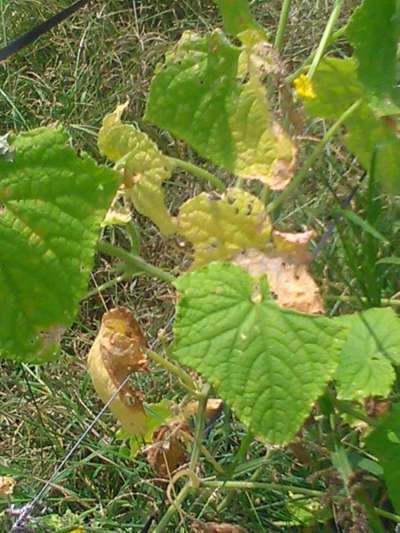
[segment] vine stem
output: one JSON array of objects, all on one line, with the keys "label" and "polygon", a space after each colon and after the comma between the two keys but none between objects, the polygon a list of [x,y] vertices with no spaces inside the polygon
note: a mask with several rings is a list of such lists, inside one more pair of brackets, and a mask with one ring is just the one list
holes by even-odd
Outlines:
[{"label": "vine stem", "polygon": [[201,168],[194,164],[177,158],[169,157],[169,161],[171,162],[174,167],[178,167],[187,172],[205,181],[210,183],[218,190],[222,192],[226,190],[225,184],[217,177],[212,174],[206,170]]},{"label": "vine stem", "polygon": [[97,244],[97,248],[99,252],[115,257],[123,261],[128,266],[138,269],[142,272],[147,274],[150,276],[172,284],[176,278],[173,275],[148,263],[140,257],[130,253],[128,251],[104,241],[99,241]]},{"label": "vine stem", "polygon": [[187,387],[194,396],[199,396],[197,389],[197,387],[195,383],[187,372],[164,357],[160,355],[153,351],[149,351],[147,354],[151,359],[164,368],[169,372],[179,378]]},{"label": "vine stem", "polygon": [[204,429],[205,424],[207,403],[208,398],[211,386],[209,384],[205,384],[202,390],[196,420],[196,428],[193,448],[192,451],[190,463],[190,471],[195,472],[200,455]]},{"label": "vine stem", "polygon": [[284,203],[300,185],[306,176],[309,170],[313,165],[322,153],[325,147],[334,136],[347,119],[358,109],[361,104],[361,100],[358,100],[349,107],[331,127],[326,133],[319,143],[314,149],[301,168],[297,173],[291,182],[286,188],[268,207],[268,212],[272,212]]},{"label": "vine stem", "polygon": [[174,515],[178,510],[189,494],[193,487],[191,482],[189,480],[183,487],[172,504],[171,504],[162,518],[158,524],[153,531],[153,533],[162,533],[168,525]]},{"label": "vine stem", "polygon": [[201,488],[202,487],[214,489],[239,490],[257,490],[255,489],[274,490],[280,492],[292,492],[314,497],[321,497],[324,493],[321,491],[297,486],[278,483],[273,483],[250,481],[215,481],[199,480]]},{"label": "vine stem", "polygon": [[[292,73],[285,78],[285,82],[290,85],[307,67],[311,63],[315,57],[317,52],[316,48],[309,56],[301,66],[299,67]],[[337,40],[345,35],[347,29],[347,25],[345,25],[339,29],[331,34],[326,44],[325,49],[335,43]]]},{"label": "vine stem", "polygon": [[84,297],[83,296],[82,301],[90,298],[102,292],[107,289],[112,287],[123,281],[129,280],[128,279],[132,276],[128,275],[130,274],[124,273],[88,291]]},{"label": "vine stem", "polygon": [[[325,297],[329,300],[339,301],[347,303],[354,303],[352,302],[359,303],[360,301],[363,303],[368,302],[368,299],[364,297],[359,297],[344,295],[328,295]],[[383,298],[379,301],[385,306],[400,307],[400,300],[396,299],[387,298]]]},{"label": "vine stem", "polygon": [[344,2],[344,0],[336,0],[333,9],[329,18],[320,42],[312,62],[310,69],[308,73],[308,78],[311,80],[322,58],[328,44],[329,40],[339,16]]},{"label": "vine stem", "polygon": [[289,16],[292,0],[283,0],[282,8],[281,10],[279,23],[276,35],[274,46],[278,52],[281,52],[283,47],[284,37],[285,32]]},{"label": "vine stem", "polygon": [[[211,386],[206,383],[202,389],[196,421],[196,428],[190,463],[190,471],[193,472],[196,478],[195,471],[200,456],[202,445],[202,439],[206,416],[206,412],[207,402]],[[169,507],[164,515],[152,533],[162,533],[168,525],[174,514],[178,511],[193,487],[192,481],[188,481],[184,486],[174,501]]]}]

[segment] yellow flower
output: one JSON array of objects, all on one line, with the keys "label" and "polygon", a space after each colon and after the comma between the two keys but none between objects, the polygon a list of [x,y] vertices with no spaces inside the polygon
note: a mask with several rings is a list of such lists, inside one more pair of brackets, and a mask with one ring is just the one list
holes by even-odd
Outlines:
[{"label": "yellow flower", "polygon": [[77,528],[72,530],[68,533],[85,533],[84,529],[82,528]]},{"label": "yellow flower", "polygon": [[294,85],[298,96],[305,99],[316,99],[316,94],[312,82],[305,74],[301,74],[299,77],[294,80]]}]

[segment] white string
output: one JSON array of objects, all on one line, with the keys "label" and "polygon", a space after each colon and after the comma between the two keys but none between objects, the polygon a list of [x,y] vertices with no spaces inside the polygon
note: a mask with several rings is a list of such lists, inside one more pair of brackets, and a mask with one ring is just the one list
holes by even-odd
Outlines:
[{"label": "white string", "polygon": [[19,516],[11,528],[9,533],[18,533],[19,530],[30,517],[30,515],[35,506],[40,502],[47,493],[58,475],[72,456],[80,446],[82,442],[98,421],[123,387],[127,382],[130,376],[129,374],[125,379],[113,393],[110,398],[94,419],[88,426],[64,457],[51,476],[46,482],[39,492],[35,496],[32,501],[24,505],[19,511]]}]

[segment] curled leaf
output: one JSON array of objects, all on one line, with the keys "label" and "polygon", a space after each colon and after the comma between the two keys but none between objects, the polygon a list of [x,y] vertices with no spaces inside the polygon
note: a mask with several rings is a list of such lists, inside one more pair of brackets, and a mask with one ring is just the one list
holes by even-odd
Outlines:
[{"label": "curled leaf", "polygon": [[148,135],[140,131],[132,125],[121,123],[122,114],[126,108],[127,104],[117,106],[115,111],[104,118],[102,127],[99,132],[98,143],[100,151],[110,159],[117,164],[117,168],[124,176],[122,189],[127,197],[131,200],[137,211],[148,217],[159,227],[160,231],[166,235],[172,234],[176,228],[165,205],[162,183],[171,177],[172,167],[167,156],[162,153]]},{"label": "curled leaf", "polygon": [[253,249],[240,253],[235,257],[234,262],[245,269],[255,278],[266,274],[271,294],[280,306],[309,314],[324,313],[323,303],[319,288],[309,272],[309,265],[311,257],[307,249],[308,244],[313,235],[312,231],[294,234],[290,233],[284,233],[274,230],[273,235],[274,249],[266,253]]},{"label": "curled leaf", "polygon": [[153,437],[153,443],[148,449],[146,453],[147,459],[149,463],[158,475],[163,478],[170,478],[172,472],[187,461],[187,442],[190,431],[188,424],[185,422],[180,422],[176,420],[162,426],[155,431]]},{"label": "curled leaf", "polygon": [[[100,330],[88,355],[88,370],[97,394],[105,404],[112,398],[116,391],[126,379],[131,372],[145,371],[147,364],[147,359],[145,354],[146,343],[140,327],[128,309],[121,307],[112,310],[103,315]],[[146,431],[146,416],[142,401],[142,393],[134,389],[129,384],[125,383],[110,404],[110,409],[121,424],[124,431],[127,435],[134,436],[144,435]]]},{"label": "curled leaf", "polygon": [[222,260],[230,258],[240,251],[251,248],[266,249],[268,239],[271,233],[271,225],[262,203],[258,198],[242,190],[232,188],[222,195],[203,193],[187,201],[181,208],[178,219],[178,232],[194,244],[194,258],[193,269],[214,260]]}]

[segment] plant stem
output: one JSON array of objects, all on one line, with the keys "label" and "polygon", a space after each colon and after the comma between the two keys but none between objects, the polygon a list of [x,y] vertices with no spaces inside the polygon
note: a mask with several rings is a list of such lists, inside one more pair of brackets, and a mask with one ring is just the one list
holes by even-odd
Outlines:
[{"label": "plant stem", "polygon": [[[344,295],[327,295],[327,300],[341,301],[347,303],[357,303],[361,300],[363,303],[368,301],[368,299],[364,297],[359,297]],[[379,301],[385,306],[400,307],[400,300],[387,298],[383,298]]]},{"label": "plant stem", "polygon": [[148,263],[140,257],[132,254],[122,248],[113,245],[104,241],[98,241],[97,248],[99,252],[115,257],[123,261],[128,266],[147,274],[152,277],[154,277],[172,284],[176,278],[173,275],[158,268]]},{"label": "plant stem", "polygon": [[349,107],[331,127],[324,136],[307,159],[304,164],[294,177],[290,184],[286,188],[268,207],[268,212],[272,212],[284,203],[300,185],[306,176],[309,170],[321,155],[325,147],[334,136],[347,119],[356,111],[361,104],[361,100],[358,100]]},{"label": "plant stem", "polygon": [[132,276],[128,275],[130,274],[124,273],[94,288],[87,292],[85,296],[82,299],[82,301],[90,298],[100,293],[105,290],[114,286],[122,281],[124,281],[130,278]]},{"label": "plant stem", "polygon": [[210,183],[218,190],[222,192],[226,191],[226,186],[220,179],[204,169],[203,169],[192,163],[176,158],[169,157],[169,161],[175,166],[173,167],[178,167],[191,174],[205,181]]},{"label": "plant stem", "polygon": [[292,0],[283,0],[283,2],[281,10],[279,23],[276,35],[274,46],[278,52],[281,52],[283,47],[283,41],[286,28],[288,20],[291,4]]},{"label": "plant stem", "polygon": [[332,11],[326,26],[320,42],[312,62],[310,69],[308,73],[308,78],[311,80],[320,62],[328,44],[331,35],[335,25],[337,21],[344,2],[344,0],[336,0]]},{"label": "plant stem", "polygon": [[314,497],[320,497],[324,492],[297,486],[278,483],[272,483],[249,481],[214,481],[200,480],[201,487],[216,489],[237,490],[248,490],[257,489],[272,490],[280,492],[288,492],[290,491],[296,493]]},{"label": "plant stem", "polygon": [[376,514],[385,518],[387,518],[395,522],[396,522],[400,523],[400,515],[398,515],[377,507],[374,507]]},{"label": "plant stem", "polygon": [[[302,72],[304,72],[308,65],[312,62],[316,55],[317,51],[318,50],[314,50],[301,66],[297,68],[294,72],[286,77],[285,82],[290,85]],[[337,32],[332,33],[327,42],[325,49],[333,44],[346,33],[347,25],[346,25],[335,31]]]},{"label": "plant stem", "polygon": [[153,531],[153,533],[162,533],[168,525],[170,521],[174,515],[180,507],[188,495],[192,487],[190,480],[184,486],[177,496],[175,500],[169,507],[164,515],[158,524]]},{"label": "plant stem", "polygon": [[[202,438],[206,414],[207,401],[210,389],[209,385],[205,384],[202,390],[196,420],[196,429],[190,463],[190,469],[193,473],[195,471],[200,454],[202,445]],[[173,516],[183,503],[192,488],[192,482],[188,481],[184,486],[159,523],[152,533],[161,533],[168,525]]]},{"label": "plant stem", "polygon": [[369,425],[373,427],[377,427],[378,423],[374,419],[355,409],[345,401],[342,401],[334,398],[332,394],[331,399],[336,408],[341,412],[347,414],[365,422]]},{"label": "plant stem", "polygon": [[197,387],[195,383],[187,372],[164,357],[160,355],[153,351],[149,351],[147,354],[151,359],[171,373],[178,377],[190,390],[194,395],[198,396]]},{"label": "plant stem", "polygon": [[190,465],[190,470],[195,471],[200,455],[201,447],[203,436],[206,414],[207,402],[210,389],[210,385],[205,384],[202,390],[196,420],[196,428],[193,447],[191,456]]}]

